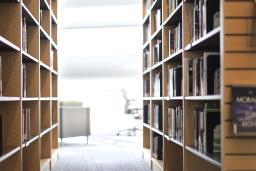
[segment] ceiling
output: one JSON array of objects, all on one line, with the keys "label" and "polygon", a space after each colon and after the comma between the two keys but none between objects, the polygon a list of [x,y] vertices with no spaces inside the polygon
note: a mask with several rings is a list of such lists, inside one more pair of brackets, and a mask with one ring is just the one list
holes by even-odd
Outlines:
[{"label": "ceiling", "polygon": [[141,56],[142,36],[140,23],[142,16],[140,0],[64,0],[59,2],[59,35],[58,39],[59,51],[59,65],[60,77],[69,78],[102,78],[125,77],[137,76],[140,75],[142,63]]},{"label": "ceiling", "polygon": [[80,7],[97,6],[111,6],[128,5],[133,5],[140,4],[141,0],[60,0],[59,2],[61,6],[72,7]]}]

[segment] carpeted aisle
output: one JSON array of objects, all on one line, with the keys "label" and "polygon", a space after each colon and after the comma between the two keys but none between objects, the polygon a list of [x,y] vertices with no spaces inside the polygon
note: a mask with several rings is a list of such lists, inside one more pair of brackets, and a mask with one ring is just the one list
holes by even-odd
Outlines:
[{"label": "carpeted aisle", "polygon": [[59,159],[53,168],[53,171],[149,171],[149,168],[146,163],[142,158],[141,143],[140,139],[137,137],[128,137],[124,136],[116,137],[109,137],[91,137],[89,140],[89,145],[84,144],[86,138],[82,137],[69,139],[64,140],[60,148],[59,155]]}]

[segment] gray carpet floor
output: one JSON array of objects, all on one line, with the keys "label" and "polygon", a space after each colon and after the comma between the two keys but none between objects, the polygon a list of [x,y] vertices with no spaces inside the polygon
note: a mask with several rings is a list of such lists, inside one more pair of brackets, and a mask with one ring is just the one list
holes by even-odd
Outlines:
[{"label": "gray carpet floor", "polygon": [[119,137],[113,136],[114,137],[106,136],[99,136],[97,137],[90,137],[88,145],[84,143],[86,141],[84,137],[73,138],[69,139],[64,139],[59,151],[59,158],[57,162],[53,167],[53,171],[150,171],[148,166],[142,157],[141,144],[141,140],[139,137],[117,136]]}]

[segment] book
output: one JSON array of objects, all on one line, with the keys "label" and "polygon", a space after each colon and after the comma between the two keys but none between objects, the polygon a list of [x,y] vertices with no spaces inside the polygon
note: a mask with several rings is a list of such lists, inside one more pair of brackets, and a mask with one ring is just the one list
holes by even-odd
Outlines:
[{"label": "book", "polygon": [[27,44],[28,46],[27,35],[27,28],[26,19],[25,16],[22,20],[22,50],[26,52],[28,51],[28,47]]},{"label": "book", "polygon": [[182,30],[181,23],[178,23],[176,27],[171,27],[168,32],[169,32],[169,56],[176,52],[182,48]]},{"label": "book", "polygon": [[216,125],[213,131],[213,152],[214,154],[218,153],[217,154],[221,153],[221,127],[220,125]]},{"label": "book", "polygon": [[183,110],[182,108],[178,106],[179,107],[169,108],[168,109],[168,134],[171,138],[175,139],[180,142],[184,141],[183,140]]},{"label": "book", "polygon": [[181,96],[182,94],[182,67],[183,66],[179,65],[174,69],[174,72],[173,76],[174,74],[173,81],[174,79],[173,83],[174,85],[173,84],[174,91],[173,89],[174,95],[175,96]]},{"label": "book", "polygon": [[220,91],[220,54],[217,52],[204,52],[204,69],[203,73],[205,82],[202,88],[204,89],[202,96],[203,95],[213,95],[218,93],[219,95]]},{"label": "book", "polygon": [[238,136],[241,135],[245,136],[256,135],[256,87],[252,86],[232,86],[232,106],[233,120],[234,134]]},{"label": "book", "polygon": [[153,157],[159,160],[162,160],[163,158],[163,142],[162,137],[156,136],[154,137],[153,138],[153,148],[152,153]]},{"label": "book", "polygon": [[23,132],[22,139],[24,143],[25,143],[31,139],[31,133],[30,118],[30,108],[23,108],[22,111],[22,128]]},{"label": "book", "polygon": [[153,48],[153,54],[154,64],[156,64],[162,60],[162,42],[159,38],[156,42],[156,43]]},{"label": "book", "polygon": [[220,14],[218,10],[214,15],[213,18],[213,28],[218,28],[216,27],[220,26]]},{"label": "book", "polygon": [[152,93],[154,93],[154,97],[161,97],[162,93],[162,73],[160,72],[156,73],[154,75],[154,84],[153,88],[154,92]]},{"label": "book", "polygon": [[194,25],[190,28],[192,28],[193,37],[193,41],[196,41],[199,37],[199,28],[200,30],[199,21],[200,20],[199,17],[200,14],[199,9],[199,0],[195,0],[194,3],[193,13],[192,18],[192,25]]},{"label": "book", "polygon": [[216,108],[208,106],[208,104],[205,104],[204,115],[204,125],[205,129],[204,142],[205,143],[204,148],[204,152],[211,153],[211,155],[214,151],[214,130],[216,126],[220,125],[220,107]]},{"label": "book", "polygon": [[143,117],[144,123],[151,125],[150,124],[150,105],[148,104],[144,104],[143,108],[144,118]]},{"label": "book", "polygon": [[3,126],[2,115],[0,115],[0,157],[3,153]]},{"label": "book", "polygon": [[143,54],[143,69],[145,70],[149,69],[150,65],[150,56],[149,51],[150,50],[146,49]]},{"label": "book", "polygon": [[53,63],[54,59],[54,53],[53,49],[50,49],[50,67],[53,68],[53,65],[54,61]]},{"label": "book", "polygon": [[154,122],[153,124],[154,128],[155,128],[161,131],[163,127],[162,118],[162,106],[159,104],[154,104],[153,110],[154,114]]},{"label": "book", "polygon": [[161,9],[157,9],[155,13],[155,31],[157,31],[160,27],[162,23],[162,18]]},{"label": "book", "polygon": [[145,79],[145,86],[144,84],[145,88],[145,92],[144,95],[145,97],[149,97],[150,95],[150,80],[149,79]]},{"label": "book", "polygon": [[3,96],[3,80],[2,80],[3,78],[2,73],[3,75],[3,70],[2,66],[3,68],[2,62],[2,58],[0,55],[0,96]]},{"label": "book", "polygon": [[23,63],[22,66],[22,74],[23,72],[22,83],[23,86],[22,91],[23,89],[22,93],[23,97],[27,97],[27,73],[26,64]]},{"label": "book", "polygon": [[172,97],[174,96],[174,81],[173,83],[174,79],[173,81],[174,75],[174,68],[170,67],[169,70],[169,76],[168,80],[170,81],[168,83],[169,87],[168,85],[169,89],[168,87],[169,96]]}]

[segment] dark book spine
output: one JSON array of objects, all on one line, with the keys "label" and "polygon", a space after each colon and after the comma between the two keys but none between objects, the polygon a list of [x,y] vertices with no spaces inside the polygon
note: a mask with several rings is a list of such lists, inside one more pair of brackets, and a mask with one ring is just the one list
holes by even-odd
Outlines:
[{"label": "dark book spine", "polygon": [[3,70],[2,66],[3,68],[2,62],[2,58],[0,55],[0,96],[3,96],[3,79],[2,81],[3,78],[2,76]]},{"label": "dark book spine", "polygon": [[2,122],[2,117],[0,114],[0,157],[3,153],[3,122],[2,124],[3,120]]}]

